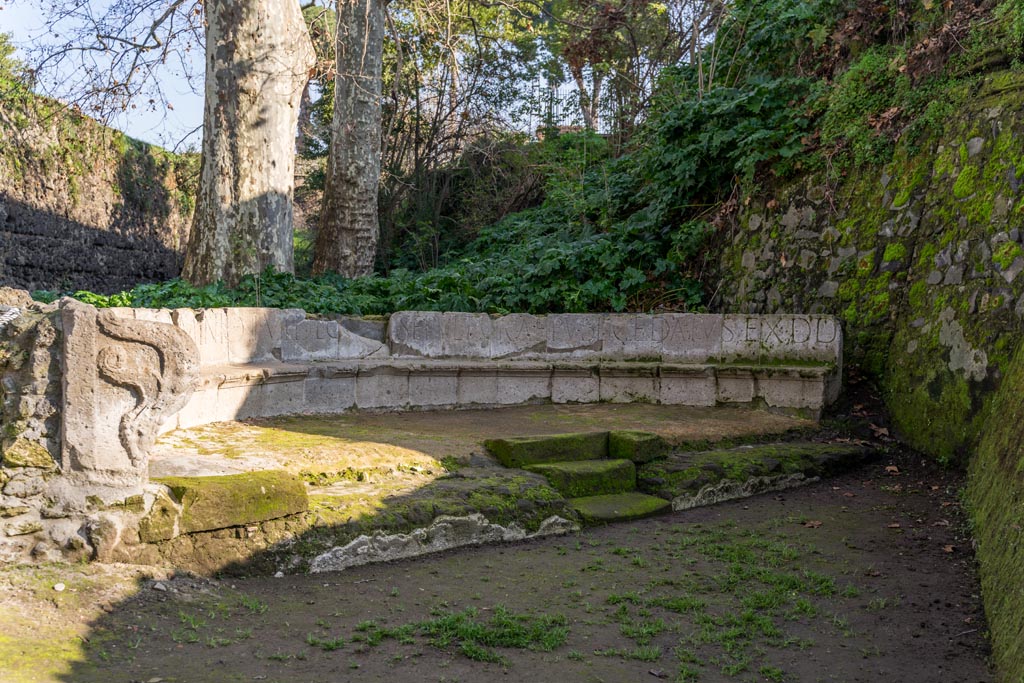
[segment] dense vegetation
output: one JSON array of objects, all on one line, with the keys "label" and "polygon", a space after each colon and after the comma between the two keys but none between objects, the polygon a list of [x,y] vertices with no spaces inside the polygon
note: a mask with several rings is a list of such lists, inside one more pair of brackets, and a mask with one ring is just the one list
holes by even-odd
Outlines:
[{"label": "dense vegetation", "polygon": [[[710,246],[721,237],[730,212],[754,188],[801,171],[826,169],[837,178],[854,166],[876,162],[890,153],[895,139],[920,140],[949,113],[963,84],[991,65],[992,40],[1007,46],[1000,54],[1019,58],[1024,14],[1017,0],[995,3],[964,0],[911,7],[898,0],[847,1],[739,0],[730,4],[713,40],[693,59],[662,68],[644,117],[626,141],[597,133],[548,130],[538,142],[494,131],[466,139],[457,157],[420,175],[422,195],[385,213],[405,226],[382,247],[378,276],[349,281],[333,276],[311,279],[271,272],[248,278],[234,291],[219,285],[198,289],[179,281],[144,285],[110,297],[78,292],[78,297],[99,305],[168,306],[268,305],[301,307],[311,312],[383,313],[399,309],[544,312],[606,310],[700,310],[709,294]],[[430,243],[435,256],[424,259],[423,245]],[[430,203],[432,220],[419,209]],[[312,132],[310,149],[319,149]]]}]

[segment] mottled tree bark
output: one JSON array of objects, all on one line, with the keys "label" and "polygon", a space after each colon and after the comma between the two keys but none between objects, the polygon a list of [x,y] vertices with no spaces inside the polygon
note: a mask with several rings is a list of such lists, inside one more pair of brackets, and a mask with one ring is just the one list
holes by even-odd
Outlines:
[{"label": "mottled tree bark", "polygon": [[206,284],[221,279],[235,285],[241,277],[271,266],[283,271],[293,271],[293,205],[295,138],[301,96],[316,57],[298,3],[294,0],[209,0],[206,4],[206,70],[204,127],[200,187],[182,276],[194,284]]},{"label": "mottled tree bark", "polygon": [[378,209],[378,193],[380,170],[382,65],[386,2],[382,0],[338,0],[337,67],[334,108],[324,201],[315,248],[313,273],[338,272],[348,278],[372,274],[379,232]]}]

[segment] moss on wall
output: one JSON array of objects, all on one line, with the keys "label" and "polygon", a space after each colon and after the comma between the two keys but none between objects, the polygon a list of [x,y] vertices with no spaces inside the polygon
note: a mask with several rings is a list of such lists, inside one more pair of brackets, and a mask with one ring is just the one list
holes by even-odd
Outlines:
[{"label": "moss on wall", "polygon": [[1008,70],[956,85],[948,95],[960,105],[949,116],[929,127],[927,135],[897,142],[888,163],[817,172],[763,197],[751,197],[739,214],[732,242],[724,248],[720,308],[729,312],[826,312],[844,319],[847,363],[878,379],[901,435],[912,445],[945,461],[963,460],[976,443],[992,397],[1009,362],[1006,350],[1024,329],[1024,203],[1020,200],[1024,176],[1024,74]]},{"label": "moss on wall", "polygon": [[994,396],[991,407],[993,419],[987,422],[980,444],[969,468],[967,497],[977,550],[983,596],[997,671],[1003,681],[1024,681],[1024,583],[1021,579],[1021,569],[1024,565],[1024,344],[1010,363],[1000,390]]}]

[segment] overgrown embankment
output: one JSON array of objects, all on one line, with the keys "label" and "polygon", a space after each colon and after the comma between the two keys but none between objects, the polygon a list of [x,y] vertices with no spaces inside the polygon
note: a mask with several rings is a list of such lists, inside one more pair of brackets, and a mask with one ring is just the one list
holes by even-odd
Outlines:
[{"label": "overgrown embankment", "polygon": [[983,595],[997,670],[1004,681],[1024,681],[1024,584],[1021,580],[1021,569],[1024,565],[1024,427],[1024,346],[1011,361],[1001,387],[992,402],[992,419],[988,421],[979,446],[969,468],[967,495],[979,560]]},{"label": "overgrown embankment", "polygon": [[[850,363],[878,381],[902,440],[942,461],[969,466],[967,491],[999,679],[1018,682],[1024,675],[1024,595],[1019,582],[1024,518],[1023,430],[1024,351],[1019,351],[1024,327],[1024,155],[1024,74],[1002,57],[1003,68],[973,73],[968,67],[961,77],[931,82],[933,102],[888,139],[883,118],[909,101],[897,92],[907,58],[890,52],[884,61],[868,52],[837,80],[829,104],[857,102],[841,147],[831,163],[775,183],[772,192],[754,192],[739,201],[733,224],[720,234],[721,272],[717,306],[725,310],[756,312],[799,311],[836,313],[844,319]],[[884,95],[888,82],[898,84]]]},{"label": "overgrown embankment", "polygon": [[11,49],[0,34],[0,285],[37,289],[116,291],[143,281],[160,281],[178,275],[190,218],[196,161],[192,156],[176,156],[105,127],[76,110],[31,93],[16,74],[17,66],[7,58]]}]

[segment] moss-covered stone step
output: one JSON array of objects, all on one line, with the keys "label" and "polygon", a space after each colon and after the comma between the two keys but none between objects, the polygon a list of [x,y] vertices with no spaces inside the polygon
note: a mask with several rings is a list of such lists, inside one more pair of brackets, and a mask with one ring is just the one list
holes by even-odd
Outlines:
[{"label": "moss-covered stone step", "polygon": [[[177,533],[191,533],[251,524],[305,512],[310,508],[305,484],[296,476],[284,471],[268,470],[227,476],[180,477],[160,478],[153,480],[168,487],[174,499],[161,508],[165,526],[174,527]],[[143,520],[144,526],[150,527],[154,538],[164,535],[158,532],[155,519]],[[180,505],[180,513],[175,510]]]},{"label": "moss-covered stone step", "polygon": [[610,459],[627,459],[639,465],[663,458],[668,454],[668,444],[663,437],[653,433],[633,430],[622,430],[609,432],[608,450]]},{"label": "moss-covered stone step", "polygon": [[676,510],[743,496],[774,488],[784,488],[815,477],[834,475],[859,463],[872,452],[866,447],[850,443],[824,443],[796,442],[744,446],[736,448],[672,454],[663,460],[642,465],[638,471],[638,487],[641,491],[671,500]]},{"label": "moss-covered stone step", "polygon": [[506,467],[522,468],[528,465],[557,462],[603,459],[608,457],[608,432],[597,432],[593,433],[573,433],[544,436],[519,437],[485,440],[484,446],[488,452]]},{"label": "moss-covered stone step", "polygon": [[528,465],[525,469],[544,475],[554,488],[567,497],[572,498],[605,494],[621,493],[636,490],[636,467],[632,461],[624,459],[615,460],[595,460],[562,462]]},{"label": "moss-covered stone step", "polygon": [[569,504],[578,514],[585,524],[597,524],[640,519],[669,511],[671,507],[670,502],[664,499],[636,492],[592,496],[570,499]]}]

